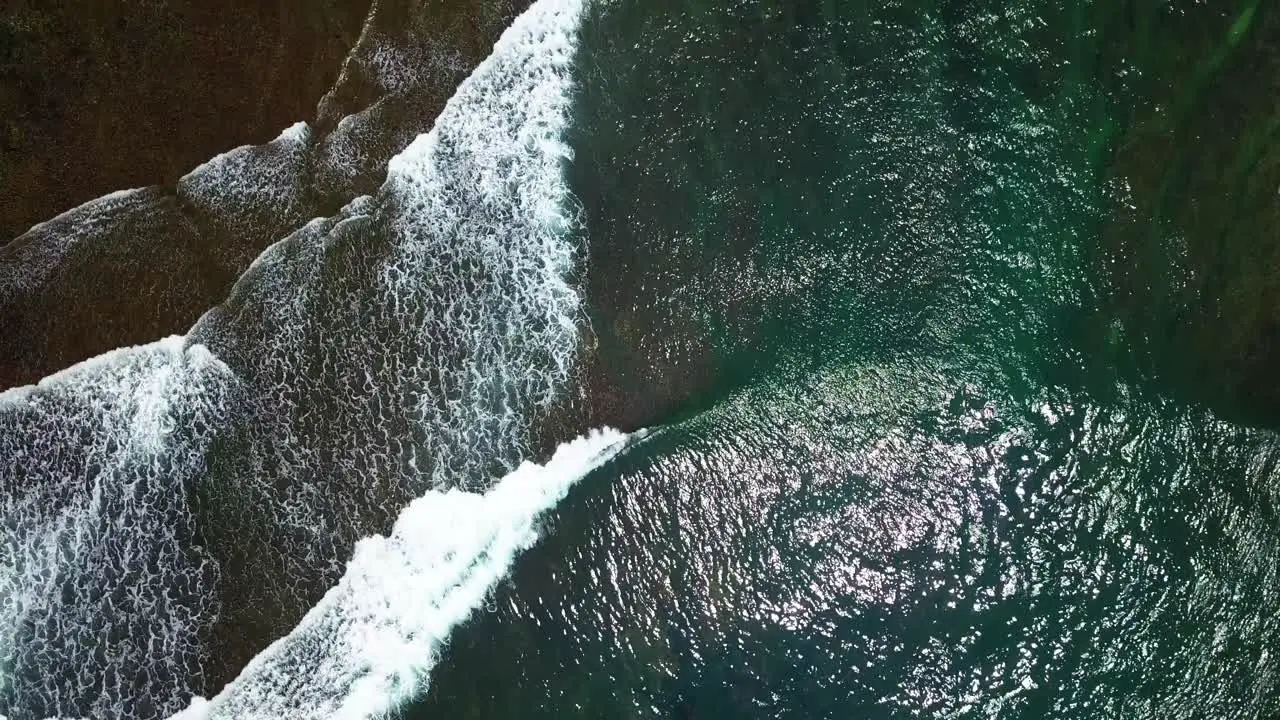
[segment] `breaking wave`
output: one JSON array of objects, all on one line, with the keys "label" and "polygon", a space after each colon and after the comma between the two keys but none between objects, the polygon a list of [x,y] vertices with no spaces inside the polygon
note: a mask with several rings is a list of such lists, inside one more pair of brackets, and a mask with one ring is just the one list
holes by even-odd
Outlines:
[{"label": "breaking wave", "polygon": [[[530,539],[530,518],[619,438],[608,433],[568,446],[543,470],[517,464],[531,453],[534,430],[556,402],[576,361],[582,312],[571,276],[579,250],[578,219],[563,176],[570,152],[561,139],[571,99],[571,69],[581,2],[544,0],[519,17],[446,106],[434,127],[393,159],[381,189],[351,202],[334,217],[313,220],[263,253],[241,277],[228,300],[202,317],[186,336],[107,354],[30,386],[0,394],[0,514],[6,529],[0,555],[0,710],[15,720],[44,717],[163,717],[176,712],[304,617],[303,624],[248,666],[242,678],[197,711],[215,716],[314,717],[369,705],[368,698],[428,668],[433,645]],[[400,562],[415,590],[438,589],[446,607],[428,619],[408,607],[380,605],[378,617],[358,595],[383,589],[394,578],[367,574],[371,556]],[[428,651],[423,658],[372,658],[366,632],[391,632],[402,652]],[[455,538],[433,522],[464,512],[476,520]],[[362,541],[351,565],[345,562],[355,542],[393,526],[391,539]],[[300,662],[290,681],[256,681],[289,665]],[[466,494],[507,473],[513,473],[488,494]],[[286,145],[306,139],[301,126],[277,141]],[[309,682],[325,684],[327,694],[310,695]]]}]

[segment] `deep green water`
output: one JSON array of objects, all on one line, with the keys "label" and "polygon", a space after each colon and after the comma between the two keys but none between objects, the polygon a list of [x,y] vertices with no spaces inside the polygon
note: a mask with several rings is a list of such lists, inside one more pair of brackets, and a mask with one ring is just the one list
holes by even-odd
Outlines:
[{"label": "deep green water", "polygon": [[[117,292],[148,304],[183,285],[156,295],[107,271],[83,279],[75,268],[139,267],[202,236],[195,208],[267,242],[334,202],[381,188],[273,244],[187,335],[106,354],[0,399],[0,712],[11,717],[160,717],[261,718],[378,714],[410,687],[424,687],[401,714],[413,718],[1244,718],[1280,718],[1280,517],[1280,193],[1280,10],[1259,0],[899,0],[595,0],[581,29],[578,2],[541,2],[519,18],[440,114],[434,131],[406,146],[520,3],[441,4],[380,2],[317,124],[214,159],[172,187],[114,193],[32,230],[0,254],[0,293],[18,299],[20,327],[67,303],[120,317]],[[618,433],[564,444],[544,468],[515,463],[606,423],[637,433],[617,456]],[[527,523],[572,488],[535,534]],[[57,363],[21,341],[20,355]]]},{"label": "deep green water", "polygon": [[1260,311],[1233,312],[1268,295],[1265,246],[1274,108],[1263,92],[1274,20],[1257,2],[1174,8],[1155,3],[834,2],[627,2],[597,8],[583,33],[573,181],[588,220],[589,294],[601,357],[632,383],[631,392],[660,396],[655,434],[578,485],[484,613],[460,630],[410,717],[881,718],[1259,718],[1280,715],[1277,437],[1266,428],[1266,375],[1258,373]]}]

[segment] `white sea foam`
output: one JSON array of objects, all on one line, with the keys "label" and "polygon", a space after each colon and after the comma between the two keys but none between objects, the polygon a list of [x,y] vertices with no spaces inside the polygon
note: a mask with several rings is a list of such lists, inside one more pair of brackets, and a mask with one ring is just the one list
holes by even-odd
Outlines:
[{"label": "white sea foam", "polygon": [[343,578],[288,636],[279,640],[254,659],[236,680],[210,701],[198,699],[174,720],[307,720],[325,718],[352,720],[380,717],[422,689],[452,630],[467,619],[506,573],[517,554],[537,541],[536,516],[555,505],[575,482],[617,452],[627,437],[615,431],[605,429],[561,446],[545,466],[525,463],[483,495],[459,491],[433,492],[415,501],[401,514],[390,537],[371,537],[360,542]]},{"label": "white sea foam", "polygon": [[[182,707],[203,661],[202,635],[220,613],[218,583],[240,571],[235,588],[280,617],[299,618],[321,589],[340,579],[353,541],[389,526],[405,503],[435,489],[398,523],[390,540],[363,542],[351,568],[366,567],[374,555],[423,571],[409,580],[417,592],[440,587],[432,547],[415,545],[408,557],[405,542],[436,542],[437,533],[414,519],[466,513],[496,516],[483,538],[462,527],[454,555],[488,544],[489,559],[452,570],[464,590],[443,592],[447,608],[427,619],[408,604],[362,606],[359,592],[387,592],[382,580],[353,575],[285,642],[263,656],[209,711],[223,717],[315,716],[391,702],[395,687],[431,667],[430,650],[530,540],[529,518],[561,492],[551,478],[528,468],[511,477],[544,477],[534,498],[509,490],[493,497],[448,492],[448,488],[479,487],[526,455],[533,422],[558,397],[576,357],[581,300],[567,277],[576,255],[575,217],[563,175],[569,152],[560,140],[571,102],[571,68],[581,0],[543,0],[519,18],[448,104],[433,130],[396,157],[378,194],[352,204],[337,218],[313,221],[268,250],[241,279],[228,302],[202,319],[186,337],[109,354],[28,388],[0,395],[0,519],[20,532],[6,533],[0,561],[0,708],[20,718],[40,711],[100,718],[145,716]],[[436,640],[416,645],[414,629],[393,656],[360,656],[338,636],[390,627],[428,629]],[[313,698],[287,689],[313,676],[337,684]],[[214,557],[251,552],[255,568],[219,567]],[[562,458],[555,471],[568,478],[576,465]],[[195,494],[205,492],[199,518],[190,510]]]},{"label": "white sea foam", "polygon": [[28,289],[39,287],[57,268],[67,254],[81,242],[93,239],[101,226],[125,222],[131,217],[145,210],[160,194],[159,188],[150,187],[116,191],[90,201],[33,226],[26,232],[6,244],[0,239],[0,300]]},{"label": "white sea foam", "polygon": [[189,346],[176,337],[141,347],[118,350],[43,380],[38,386],[0,394],[0,518],[6,531],[0,541],[0,691],[19,704],[7,708],[18,717],[31,716],[26,702],[66,714],[60,697],[92,698],[79,708],[97,718],[121,713],[121,698],[170,694],[175,680],[199,671],[199,635],[216,613],[216,596],[199,590],[216,586],[217,566],[208,552],[192,543],[193,517],[188,501],[216,427],[226,419],[233,379],[225,366],[200,346]]},{"label": "white sea foam", "polygon": [[[305,143],[310,139],[311,131],[309,124],[304,121],[299,121],[281,131],[275,139],[265,145],[246,144],[218,154],[194,168],[179,179],[179,185],[198,181],[203,185],[217,185],[217,179],[202,177],[210,170],[220,171],[225,173],[243,170],[244,163],[239,160],[242,156],[256,149],[274,145],[281,146],[291,146]],[[235,177],[222,177],[221,179],[234,183]]]},{"label": "white sea foam", "polygon": [[[308,169],[308,153],[312,143],[312,131],[306,122],[298,122],[283,131],[277,138],[263,145],[246,145],[218,155],[194,169],[179,180],[176,187],[177,196],[187,208],[226,233],[253,233],[267,227],[281,229],[281,235],[298,227],[304,220],[309,208],[305,188]],[[278,239],[280,235],[273,235],[270,240]]]}]

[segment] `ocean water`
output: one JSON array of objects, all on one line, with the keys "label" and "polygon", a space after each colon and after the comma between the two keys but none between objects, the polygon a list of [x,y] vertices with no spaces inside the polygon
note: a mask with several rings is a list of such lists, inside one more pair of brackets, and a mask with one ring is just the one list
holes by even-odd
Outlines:
[{"label": "ocean water", "polygon": [[[32,717],[167,717],[247,671],[206,708],[208,717],[328,717],[369,670],[360,656],[309,638],[353,626],[356,644],[367,639],[365,628],[396,627],[395,608],[323,599],[351,569],[357,540],[393,531],[400,512],[429,492],[482,491],[533,455],[533,424],[552,407],[577,355],[580,294],[568,282],[577,254],[574,207],[566,200],[561,129],[567,116],[577,2],[547,2],[512,25],[493,54],[460,86],[431,129],[389,161],[386,181],[374,195],[354,198],[334,217],[313,219],[263,252],[241,277],[226,300],[202,316],[186,335],[107,354],[0,396],[0,512],[6,520],[5,553],[0,558],[0,710],[13,719]],[[474,564],[500,566],[515,540],[462,542],[440,570],[454,578]],[[442,495],[438,501],[481,514],[490,506],[533,517],[540,496],[476,505]],[[274,640],[285,661],[255,655]],[[313,680],[315,692],[298,694],[303,677]],[[419,633],[409,622],[406,643]]]},{"label": "ocean water", "polygon": [[[538,0],[520,15],[421,136],[376,144],[387,178],[367,195],[353,180],[331,216],[292,223],[186,335],[112,352],[0,397],[0,717],[125,718],[1266,718],[1280,715],[1279,439],[1268,420],[1269,264],[1277,172],[1269,78],[1280,24],[1263,3],[927,2]],[[396,88],[415,87],[415,62],[462,72],[428,48],[368,30],[354,56]],[[219,157],[187,184],[216,213],[247,201],[215,171],[250,156],[287,205],[298,178],[249,151]],[[330,137],[397,137],[397,111],[351,113]],[[60,248],[87,235],[51,222],[19,248],[57,268]],[[276,145],[312,143],[301,125]]]},{"label": "ocean water", "polygon": [[[1182,57],[1225,55],[1249,30],[1268,38],[1259,7],[1106,7],[1080,3],[657,2],[601,4],[583,27],[573,183],[588,216],[590,289],[604,361],[635,382],[677,382],[659,431],[610,467],[585,478],[551,516],[549,536],[520,560],[484,614],[458,632],[428,689],[405,717],[850,718],[1264,718],[1280,713],[1275,649],[1280,641],[1275,433],[1231,423],[1219,380],[1181,375],[1160,354],[1207,357],[1216,351],[1145,335],[1201,310],[1166,299],[1135,311],[1118,286],[1174,284],[1166,269],[1205,249],[1173,212],[1136,219],[1127,208],[1150,207],[1160,167],[1203,162],[1192,145],[1149,158],[1146,178],[1128,168],[1152,109],[1202,101],[1177,73],[1223,77]],[[1132,251],[1117,270],[1114,243],[1140,239],[1156,235],[1159,263]],[[1257,233],[1215,246],[1223,257],[1266,244]],[[1176,171],[1165,169],[1166,204],[1180,192]]]}]

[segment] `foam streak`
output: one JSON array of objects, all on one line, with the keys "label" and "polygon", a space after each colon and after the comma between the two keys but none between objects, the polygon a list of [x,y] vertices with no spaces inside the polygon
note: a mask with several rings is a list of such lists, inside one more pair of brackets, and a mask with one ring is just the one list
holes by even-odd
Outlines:
[{"label": "foam streak", "polygon": [[545,467],[526,462],[483,495],[459,491],[433,492],[413,502],[400,516],[390,537],[361,540],[343,578],[305,618],[296,629],[255,658],[240,676],[212,701],[197,700],[173,720],[363,719],[381,716],[421,690],[452,629],[467,619],[507,571],[517,555],[537,540],[535,519],[565,495],[572,484],[617,452],[627,436],[605,429],[561,446]]}]

